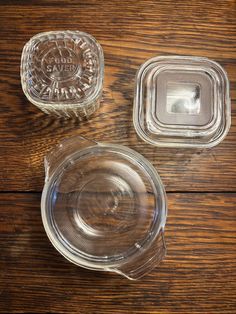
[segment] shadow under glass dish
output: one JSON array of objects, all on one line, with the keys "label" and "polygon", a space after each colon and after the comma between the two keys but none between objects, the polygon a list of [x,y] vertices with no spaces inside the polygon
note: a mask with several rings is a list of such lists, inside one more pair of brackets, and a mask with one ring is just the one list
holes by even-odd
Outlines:
[{"label": "shadow under glass dish", "polygon": [[30,39],[23,48],[21,60],[21,81],[23,90],[28,100],[46,113],[66,117],[75,116],[80,118],[87,117],[95,111],[99,107],[102,90],[103,80],[103,70],[104,66],[103,53],[102,49],[98,42],[89,34],[78,31],[54,31],[50,32],[40,33]]},{"label": "shadow under glass dish", "polygon": [[121,274],[131,279],[137,279],[149,271],[162,260],[165,254],[164,231],[166,216],[166,205],[165,192],[159,176],[149,162],[134,151],[119,145],[104,144],[92,142],[82,139],[74,138],[64,142],[46,158],[46,170],[47,176],[42,198],[42,216],[45,229],[53,245],[68,259],[76,264],[89,269],[113,271]]}]

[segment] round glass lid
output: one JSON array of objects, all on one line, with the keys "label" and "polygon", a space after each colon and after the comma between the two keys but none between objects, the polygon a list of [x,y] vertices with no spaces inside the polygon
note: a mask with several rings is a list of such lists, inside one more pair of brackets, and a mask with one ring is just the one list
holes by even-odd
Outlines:
[{"label": "round glass lid", "polygon": [[61,163],[57,165],[48,178],[45,185],[42,198],[42,216],[46,231],[52,243],[65,257],[77,264],[90,268],[98,268],[123,263],[150,246],[165,223],[166,213],[166,207],[165,192],[158,174],[151,164],[144,158],[133,150],[117,145],[90,143],[90,145],[76,151],[72,154],[63,159]]}]

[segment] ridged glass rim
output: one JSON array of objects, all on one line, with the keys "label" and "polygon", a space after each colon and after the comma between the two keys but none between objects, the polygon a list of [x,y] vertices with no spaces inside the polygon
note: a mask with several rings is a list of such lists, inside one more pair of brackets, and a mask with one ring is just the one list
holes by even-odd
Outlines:
[{"label": "ridged glass rim", "polygon": [[[24,46],[22,51],[21,58],[20,72],[22,89],[25,95],[29,101],[40,108],[43,107],[46,109],[49,108],[60,109],[71,108],[75,109],[78,108],[82,108],[87,105],[97,100],[101,96],[102,92],[104,71],[104,57],[103,50],[101,46],[97,40],[91,35],[85,32],[80,31],[76,30],[57,30],[55,31],[42,32],[35,35],[28,40]],[[70,34],[72,33],[80,35],[90,39],[98,49],[99,66],[98,85],[94,92],[85,99],[81,101],[68,103],[47,101],[41,100],[36,101],[28,92],[27,87],[27,82],[25,72],[25,63],[28,57],[29,51],[34,40],[39,40],[42,36],[55,35],[61,34],[62,33],[66,33]]]}]

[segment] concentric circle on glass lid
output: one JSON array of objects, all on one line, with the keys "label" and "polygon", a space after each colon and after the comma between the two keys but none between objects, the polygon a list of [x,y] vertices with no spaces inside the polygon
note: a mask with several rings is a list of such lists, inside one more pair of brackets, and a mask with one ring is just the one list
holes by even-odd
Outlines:
[{"label": "concentric circle on glass lid", "polygon": [[146,247],[153,241],[165,222],[165,193],[160,178],[149,162],[140,155],[133,151],[122,146],[98,144],[77,152],[68,158],[55,171],[44,190],[43,217],[45,228],[52,242],[60,252],[74,263],[82,265],[102,264],[111,265],[127,259]]}]

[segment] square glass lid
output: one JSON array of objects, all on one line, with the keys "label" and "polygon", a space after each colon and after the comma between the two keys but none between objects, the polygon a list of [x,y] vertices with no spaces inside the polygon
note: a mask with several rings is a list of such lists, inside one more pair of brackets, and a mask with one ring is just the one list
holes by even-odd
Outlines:
[{"label": "square glass lid", "polygon": [[29,101],[47,113],[56,110],[67,113],[73,110],[78,110],[76,115],[83,116],[87,116],[89,112],[95,110],[99,101],[102,92],[104,60],[102,48],[95,38],[84,32],[66,30],[68,31],[55,31],[40,33],[30,39],[23,48],[21,60],[21,77],[22,87],[25,94]]},{"label": "square glass lid", "polygon": [[137,132],[142,139],[151,144],[158,146],[187,147],[211,147],[217,145],[226,135],[230,126],[230,111],[229,84],[226,72],[219,64],[206,58],[181,56],[167,56],[152,58],[144,63],[137,72],[134,103],[134,125]]}]

